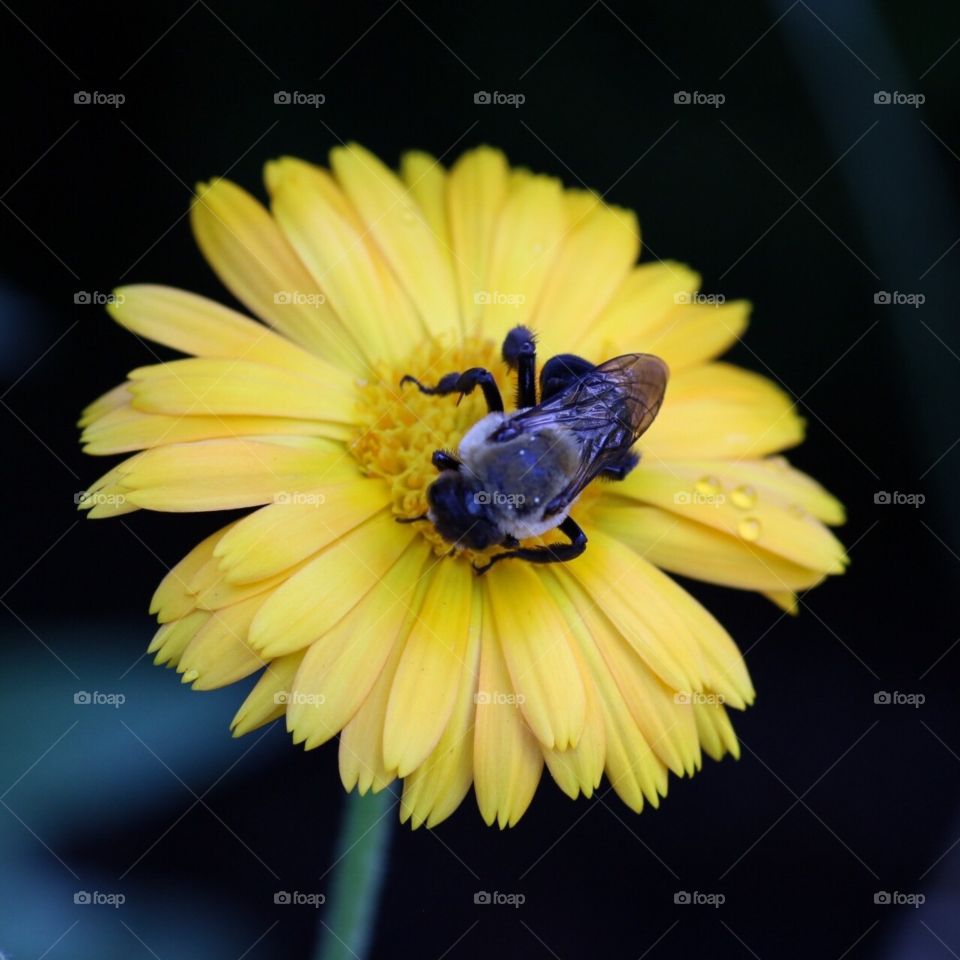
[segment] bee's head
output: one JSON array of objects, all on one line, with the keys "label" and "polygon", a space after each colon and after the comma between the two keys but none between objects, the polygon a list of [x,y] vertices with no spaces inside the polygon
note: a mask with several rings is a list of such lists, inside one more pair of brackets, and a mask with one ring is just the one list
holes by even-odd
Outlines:
[{"label": "bee's head", "polygon": [[491,513],[488,495],[479,489],[476,480],[463,472],[454,470],[444,470],[430,486],[427,491],[430,518],[436,529],[444,539],[459,546],[481,551],[502,542],[504,537]]}]

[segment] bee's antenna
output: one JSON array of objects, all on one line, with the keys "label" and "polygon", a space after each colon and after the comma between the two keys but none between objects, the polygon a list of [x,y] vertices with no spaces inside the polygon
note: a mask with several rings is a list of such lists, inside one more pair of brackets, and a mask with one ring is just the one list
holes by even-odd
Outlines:
[{"label": "bee's antenna", "polygon": [[395,517],[396,522],[405,524],[429,519],[428,513],[424,513],[424,514],[417,516],[407,518],[399,517]]}]

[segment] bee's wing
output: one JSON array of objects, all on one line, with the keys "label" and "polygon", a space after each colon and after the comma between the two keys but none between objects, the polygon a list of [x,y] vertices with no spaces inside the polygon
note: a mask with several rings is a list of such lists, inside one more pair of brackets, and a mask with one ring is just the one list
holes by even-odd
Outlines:
[{"label": "bee's wing", "polygon": [[606,361],[545,403],[511,417],[511,422],[525,431],[547,428],[558,428],[573,434],[580,453],[579,466],[562,496],[568,504],[607,466],[621,458],[653,422],[662,404],[669,372],[667,365],[658,357],[647,354],[628,354]]}]

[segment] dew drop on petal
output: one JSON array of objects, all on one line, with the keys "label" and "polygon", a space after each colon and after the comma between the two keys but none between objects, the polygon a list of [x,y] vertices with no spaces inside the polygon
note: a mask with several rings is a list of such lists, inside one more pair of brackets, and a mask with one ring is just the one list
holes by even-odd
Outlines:
[{"label": "dew drop on petal", "polygon": [[696,491],[700,494],[706,497],[713,497],[718,495],[722,489],[721,483],[715,476],[707,475],[698,480],[695,486]]},{"label": "dew drop on petal", "polygon": [[756,505],[757,497],[755,489],[748,485],[742,485],[735,488],[731,493],[731,502],[738,508],[744,510],[752,509]]},{"label": "dew drop on petal", "polygon": [[532,244],[531,249],[533,253],[538,255],[543,252],[544,246],[542,242],[536,242]]},{"label": "dew drop on petal", "polygon": [[762,530],[760,521],[755,518],[744,518],[738,524],[737,529],[740,536],[745,540],[749,542],[754,542],[758,540]]}]

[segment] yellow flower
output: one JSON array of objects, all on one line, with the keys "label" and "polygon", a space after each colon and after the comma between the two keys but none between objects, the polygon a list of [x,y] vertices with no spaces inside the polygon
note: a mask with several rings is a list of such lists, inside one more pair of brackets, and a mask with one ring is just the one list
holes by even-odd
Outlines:
[{"label": "yellow flower", "polygon": [[[92,485],[82,506],[95,518],[138,510],[187,511],[259,508],[206,538],[163,578],[151,606],[161,625],[149,649],[197,689],[217,688],[263,671],[232,723],[237,736],[284,715],[294,741],[312,749],[339,734],[340,775],[347,789],[380,790],[402,777],[401,819],[434,825],[454,812],[473,784],[484,821],[512,826],[528,807],[545,764],[564,793],[592,795],[605,772],[612,788],[635,811],[667,794],[668,774],[693,775],[707,755],[739,754],[726,707],[744,708],[755,695],[741,655],[720,623],[663,571],[761,593],[792,612],[797,593],[844,569],[845,551],[825,525],[843,521],[841,504],[776,453],[801,441],[804,427],[787,395],[762,376],[713,360],[744,332],[750,305],[699,296],[699,276],[678,262],[636,263],[641,245],[636,217],[583,190],[565,190],[556,179],[509,167],[502,152],[484,147],[465,153],[448,171],[424,153],[407,153],[396,175],[366,150],[354,145],[332,151],[330,171],[293,158],[270,162],[264,174],[271,210],[225,179],[199,186],[191,217],[198,245],[226,287],[265,325],[200,296],[158,285],[122,287],[108,310],[121,326],[191,357],[142,367],[84,411],[83,440],[91,454],[134,453]],[[653,352],[668,361],[672,375],[661,414],[640,443],[641,463],[623,482],[593,483],[572,511],[590,539],[585,553],[573,562],[542,567],[511,559],[478,577],[470,550],[454,556],[429,523],[399,525],[395,519],[424,513],[434,449],[455,449],[466,430],[486,413],[479,390],[460,403],[398,386],[405,373],[432,384],[449,371],[488,366],[505,392],[511,389],[497,349],[507,331],[521,322],[537,330],[540,360],[569,351],[597,362],[628,352]]]}]

